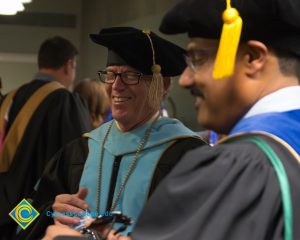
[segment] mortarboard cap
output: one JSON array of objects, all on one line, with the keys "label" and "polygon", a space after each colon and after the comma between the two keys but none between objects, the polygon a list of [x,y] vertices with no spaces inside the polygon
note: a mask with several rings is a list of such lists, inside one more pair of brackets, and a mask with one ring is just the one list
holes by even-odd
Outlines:
[{"label": "mortarboard cap", "polygon": [[[299,58],[300,58],[300,0],[231,0],[231,6],[237,9],[243,21],[243,26],[241,34],[241,41],[254,40],[258,40],[276,49],[288,52]],[[174,34],[187,32],[190,37],[200,37],[212,39],[219,39],[221,32],[223,23],[221,19],[222,14],[226,6],[226,0],[184,0],[175,5],[164,17],[160,27],[160,31],[167,34]]]},{"label": "mortarboard cap", "polygon": [[160,65],[161,69],[160,73],[164,76],[176,76],[182,73],[186,66],[184,58],[185,50],[174,44],[160,37],[151,31],[144,31],[130,27],[115,27],[103,29],[97,34],[89,34],[92,41],[108,48],[108,60],[107,65],[128,65],[133,67],[145,74],[152,75],[153,73],[151,68],[155,64]]}]

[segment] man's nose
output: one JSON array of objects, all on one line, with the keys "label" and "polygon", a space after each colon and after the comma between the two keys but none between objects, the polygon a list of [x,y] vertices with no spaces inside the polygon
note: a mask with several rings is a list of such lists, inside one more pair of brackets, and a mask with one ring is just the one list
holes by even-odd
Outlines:
[{"label": "man's nose", "polygon": [[112,86],[113,89],[124,89],[125,87],[125,85],[122,80],[120,75],[116,75],[115,81],[114,82]]},{"label": "man's nose", "polygon": [[187,67],[186,67],[184,71],[180,77],[179,81],[179,85],[184,88],[189,88],[193,86],[194,84],[194,74],[191,68]]}]

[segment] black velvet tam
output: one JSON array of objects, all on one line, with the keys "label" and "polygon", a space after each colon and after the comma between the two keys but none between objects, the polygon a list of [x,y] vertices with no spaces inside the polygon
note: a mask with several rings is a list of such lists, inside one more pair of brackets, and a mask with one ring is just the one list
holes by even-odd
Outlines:
[{"label": "black velvet tam", "polygon": [[[130,27],[115,27],[103,29],[97,34],[90,34],[92,41],[109,49],[108,60],[107,65],[123,65],[126,63],[130,66],[135,68],[145,74],[152,75],[151,68],[153,64],[153,54],[150,42],[146,34],[141,30]],[[160,37],[151,31],[150,33],[150,37],[153,43],[155,59],[155,63],[161,65],[161,74],[164,76],[176,76],[182,73],[186,66],[184,58],[185,50],[174,44]]]},{"label": "black velvet tam", "polygon": [[[300,57],[300,0],[232,0],[231,5],[238,10],[243,21],[243,25],[241,37],[241,41],[253,40],[257,40],[277,49],[283,50]],[[184,0],[175,5],[164,17],[160,27],[160,31],[167,34],[187,33],[191,37],[200,37],[212,39],[219,39],[222,27],[222,14],[226,7],[226,0]]]}]

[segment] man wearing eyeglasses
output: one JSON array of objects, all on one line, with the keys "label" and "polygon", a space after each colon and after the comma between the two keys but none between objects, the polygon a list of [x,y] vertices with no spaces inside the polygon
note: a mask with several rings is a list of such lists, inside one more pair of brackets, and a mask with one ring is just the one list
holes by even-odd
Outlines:
[{"label": "man wearing eyeglasses", "polygon": [[[178,75],[182,72],[186,65],[184,59],[184,50],[170,42],[163,39],[149,30],[141,30],[129,27],[115,27],[101,30],[99,34],[90,34],[91,39],[96,43],[108,48],[108,56],[106,68],[98,72],[100,80],[106,84],[106,88],[111,102],[112,114],[114,119],[91,132],[84,134],[86,138],[80,139],[68,145],[57,154],[52,166],[49,166],[40,182],[36,198],[33,203],[37,208],[45,211],[49,210],[63,213],[89,211],[93,216],[113,211],[120,211],[132,219],[133,225],[129,226],[123,235],[129,234],[137,219],[142,208],[157,186],[170,171],[184,153],[194,148],[205,144],[196,134],[187,128],[179,120],[161,117],[160,110],[161,103],[170,83],[170,77]],[[77,217],[71,217],[63,215],[55,218],[56,224],[74,226],[81,220]],[[38,223],[28,237],[32,240],[45,229],[46,224],[39,230]],[[52,209],[46,203],[55,199]],[[45,222],[53,223],[52,219],[48,217]],[[115,225],[117,231],[119,226]]]},{"label": "man wearing eyeglasses", "polygon": [[160,30],[168,34],[187,33],[191,39],[187,47],[187,67],[178,82],[181,86],[191,90],[196,99],[196,106],[198,110],[198,122],[208,128],[230,136],[211,148],[203,147],[188,152],[157,189],[143,210],[132,234],[133,240],[172,240],[176,239],[195,240],[295,240],[300,239],[300,210],[299,206],[300,192],[299,184],[300,180],[300,92],[298,68],[300,57],[300,0],[232,0],[230,5],[230,0],[183,0],[170,10],[163,19]]}]

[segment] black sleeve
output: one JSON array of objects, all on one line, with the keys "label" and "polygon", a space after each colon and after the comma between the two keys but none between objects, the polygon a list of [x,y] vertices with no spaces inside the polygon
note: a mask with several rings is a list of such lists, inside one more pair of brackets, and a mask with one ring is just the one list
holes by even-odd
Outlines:
[{"label": "black sleeve", "polygon": [[[48,145],[42,150],[46,152],[48,159],[53,156],[53,152],[56,153],[58,148],[59,149],[71,141],[79,137],[83,134],[91,130],[91,123],[88,111],[78,95],[75,95],[69,92],[64,89],[60,89],[53,93],[49,96],[49,100],[46,99],[44,108],[49,109],[46,116],[43,116],[44,120],[44,133],[41,140],[45,142],[45,139],[48,139]],[[46,106],[48,102],[49,106]]]},{"label": "black sleeve", "polygon": [[33,196],[33,200],[32,204],[41,215],[25,230],[20,231],[16,239],[37,239],[43,235],[48,225],[53,224],[53,220],[46,211],[52,211],[52,205],[55,198],[58,194],[68,193],[72,194],[77,192],[84,165],[88,152],[87,139],[81,138],[73,141],[60,150],[50,161],[47,165],[45,170],[38,184],[36,191]]},{"label": "black sleeve", "polygon": [[186,138],[182,138],[176,141],[170,146],[168,148],[163,154],[158,164],[153,176],[149,192],[149,196],[147,197],[150,197],[158,185],[169,173],[187,151],[194,149],[201,146],[206,145],[206,144],[202,139],[194,137],[190,137]]},{"label": "black sleeve", "polygon": [[[4,174],[0,174],[0,206],[0,219],[3,219],[0,223],[0,229],[5,225],[13,223],[12,219],[7,214],[24,198],[29,197],[35,184],[42,174],[46,166],[53,156],[57,152],[66,144],[75,139],[80,137],[84,133],[90,130],[89,123],[89,116],[79,99],[75,97],[65,89],[57,89],[44,99],[33,114],[24,132],[22,139],[18,145],[10,166],[9,171]],[[20,93],[18,97],[14,103],[11,110],[10,115],[17,116],[17,110],[20,109],[21,101],[25,95],[29,98],[28,94]],[[13,119],[8,122],[11,124]]]},{"label": "black sleeve", "polygon": [[198,239],[221,240],[253,240],[283,240],[282,210],[280,190],[274,171],[270,164],[268,159],[260,149],[252,143],[237,143],[227,146],[201,147],[187,153],[166,178],[162,182],[146,204],[132,233],[132,239],[137,240],[169,240],[178,239],[193,240]]}]

